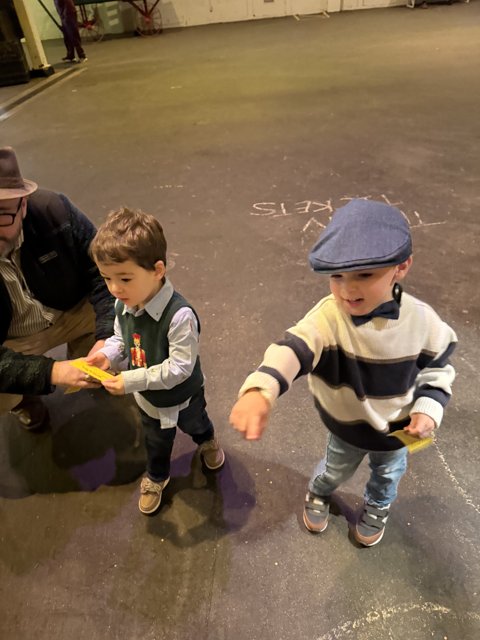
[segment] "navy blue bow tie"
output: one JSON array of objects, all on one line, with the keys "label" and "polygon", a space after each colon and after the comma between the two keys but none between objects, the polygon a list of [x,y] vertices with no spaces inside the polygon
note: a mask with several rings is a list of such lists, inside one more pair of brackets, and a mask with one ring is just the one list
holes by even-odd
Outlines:
[{"label": "navy blue bow tie", "polygon": [[368,314],[356,316],[350,316],[355,326],[360,326],[368,322],[375,317],[383,317],[389,319],[398,319],[400,312],[400,303],[396,300],[393,299],[380,305]]}]

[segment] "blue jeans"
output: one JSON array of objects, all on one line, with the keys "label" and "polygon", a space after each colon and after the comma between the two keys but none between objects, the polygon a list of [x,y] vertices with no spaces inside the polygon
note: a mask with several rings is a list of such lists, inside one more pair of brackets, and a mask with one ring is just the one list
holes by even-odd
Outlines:
[{"label": "blue jeans", "polygon": [[[153,482],[161,482],[170,476],[170,460],[176,433],[176,427],[162,429],[159,420],[149,416],[140,409],[141,416],[144,432],[147,457],[147,475]],[[203,387],[196,395],[192,397],[189,406],[179,412],[177,426],[185,433],[191,436],[192,440],[198,445],[214,438],[214,427],[206,411],[206,404]]]},{"label": "blue jeans", "polygon": [[323,497],[329,497],[338,486],[352,476],[365,456],[368,455],[371,472],[369,480],[365,488],[364,497],[365,501],[377,507],[387,507],[396,499],[399,482],[407,470],[407,447],[391,451],[370,451],[356,447],[345,442],[330,432],[327,439],[327,448],[325,457],[319,462],[315,469],[309,484],[309,490],[314,493]]}]

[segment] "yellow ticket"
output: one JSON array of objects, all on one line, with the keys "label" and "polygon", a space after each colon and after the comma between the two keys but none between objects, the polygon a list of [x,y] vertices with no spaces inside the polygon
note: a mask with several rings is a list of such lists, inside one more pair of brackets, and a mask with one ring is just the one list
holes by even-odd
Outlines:
[{"label": "yellow ticket", "polygon": [[102,381],[108,379],[114,378],[115,376],[97,367],[90,365],[83,360],[75,360],[70,362],[71,365],[74,366],[96,380]]},{"label": "yellow ticket", "polygon": [[421,438],[411,435],[403,430],[398,430],[389,434],[389,436],[393,436],[399,439],[407,448],[410,453],[413,453],[418,451],[429,446],[433,443],[433,438],[429,437],[425,438]]}]

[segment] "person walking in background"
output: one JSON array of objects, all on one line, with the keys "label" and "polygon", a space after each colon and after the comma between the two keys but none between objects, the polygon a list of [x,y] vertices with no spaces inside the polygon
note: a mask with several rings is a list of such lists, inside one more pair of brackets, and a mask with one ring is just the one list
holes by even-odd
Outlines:
[{"label": "person walking in background", "polygon": [[[79,31],[75,4],[73,0],[54,0],[56,8],[61,20],[64,41],[66,48],[66,55],[62,61],[73,63],[78,62],[85,62],[87,59],[84,49],[82,48],[81,39]],[[75,50],[78,56],[78,60],[75,56]]]}]

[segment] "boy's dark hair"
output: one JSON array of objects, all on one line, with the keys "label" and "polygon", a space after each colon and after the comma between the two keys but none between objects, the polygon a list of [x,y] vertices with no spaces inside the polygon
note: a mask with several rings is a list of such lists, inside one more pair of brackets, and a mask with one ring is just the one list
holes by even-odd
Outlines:
[{"label": "boy's dark hair", "polygon": [[123,207],[118,210],[110,212],[105,221],[99,228],[90,246],[90,252],[95,262],[107,264],[121,263],[130,260],[146,270],[154,270],[155,263],[160,260],[166,265],[166,255],[167,245],[161,224],[155,217],[139,210],[133,210]]}]

